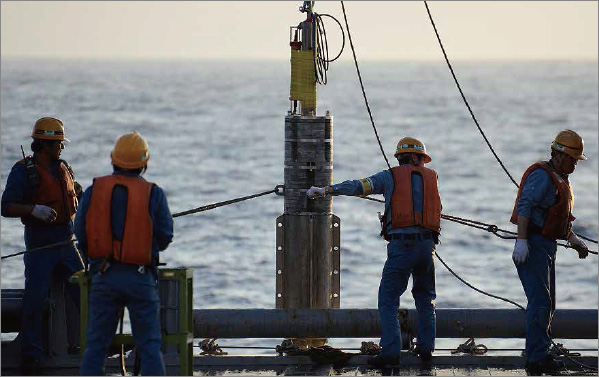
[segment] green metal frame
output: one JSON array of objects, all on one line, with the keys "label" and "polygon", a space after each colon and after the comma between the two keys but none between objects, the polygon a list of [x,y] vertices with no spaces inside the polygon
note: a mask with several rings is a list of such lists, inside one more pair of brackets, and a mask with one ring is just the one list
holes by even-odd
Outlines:
[{"label": "green metal frame", "polygon": [[[190,376],[193,375],[193,269],[187,268],[176,268],[174,269],[158,269],[159,273],[159,280],[174,280],[178,281],[179,301],[179,328],[177,334],[161,334],[163,345],[178,345],[180,364],[180,375]],[[82,356],[85,349],[86,339],[86,334],[89,312],[89,294],[91,286],[91,275],[87,274],[82,274],[72,280],[80,285],[81,303],[80,311],[81,317],[80,345]],[[134,346],[135,342],[132,334],[115,334],[112,340],[112,345],[118,345],[122,344]]]}]

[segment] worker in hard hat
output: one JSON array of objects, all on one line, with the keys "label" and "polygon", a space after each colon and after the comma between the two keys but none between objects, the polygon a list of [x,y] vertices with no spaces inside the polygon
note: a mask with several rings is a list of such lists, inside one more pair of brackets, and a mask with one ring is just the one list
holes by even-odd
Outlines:
[{"label": "worker in hard hat", "polygon": [[378,295],[378,304],[382,333],[380,354],[369,359],[368,363],[377,367],[398,364],[402,345],[400,328],[397,316],[400,296],[405,292],[410,276],[414,276],[412,294],[415,300],[418,316],[418,340],[416,351],[425,366],[430,365],[435,342],[435,275],[433,259],[440,230],[441,202],[438,190],[436,171],[423,166],[431,161],[423,143],[417,139],[405,136],[398,142],[395,154],[399,165],[364,179],[347,181],[327,187],[312,187],[306,191],[309,198],[315,198],[326,195],[366,196],[372,194],[383,194],[385,198],[385,212],[381,219],[382,230],[381,235],[389,242],[387,246],[387,259],[382,274]]},{"label": "worker in hard hat", "polygon": [[551,145],[551,157],[549,161],[536,162],[527,169],[522,178],[511,219],[518,227],[518,234],[512,257],[515,264],[528,301],[526,312],[526,369],[532,375],[557,372],[564,367],[563,362],[555,359],[548,353],[551,339],[549,332],[552,317],[555,310],[555,262],[557,246],[556,239],[567,240],[578,252],[579,258],[584,259],[588,254],[588,247],[572,230],[572,222],[573,194],[568,177],[575,169],[578,161],[586,159],[583,150],[584,145],[583,140],[577,133],[571,130],[560,131]]},{"label": "worker in hard hat", "polygon": [[148,145],[138,131],[121,136],[117,141],[111,154],[113,171],[111,175],[95,178],[92,186],[85,191],[75,221],[75,233],[82,248],[87,250],[92,278],[86,343],[80,371],[81,375],[102,375],[106,355],[111,341],[116,331],[119,315],[123,307],[127,307],[130,316],[132,332],[141,361],[141,374],[146,375],[164,375],[165,369],[161,349],[161,338],[159,316],[160,306],[157,287],[158,252],[166,249],[173,239],[173,222],[164,191],[157,184],[146,181],[141,175],[146,171],[150,155]]},{"label": "worker in hard hat", "polygon": [[35,122],[31,136],[33,140],[31,144],[32,156],[26,156],[15,164],[9,174],[1,201],[1,214],[5,217],[19,217],[24,225],[24,236],[26,249],[43,248],[38,251],[25,253],[23,257],[25,268],[25,289],[24,293],[21,326],[22,353],[21,374],[27,375],[39,373],[39,359],[42,353],[42,314],[48,295],[52,274],[55,274],[66,283],[67,290],[78,306],[79,302],[79,289],[76,284],[68,283],[68,278],[74,273],[84,268],[74,248],[73,241],[73,221],[77,207],[77,191],[80,187],[74,178],[74,171],[67,162],[60,158],[66,141],[63,123],[58,119],[51,117],[43,117]]}]

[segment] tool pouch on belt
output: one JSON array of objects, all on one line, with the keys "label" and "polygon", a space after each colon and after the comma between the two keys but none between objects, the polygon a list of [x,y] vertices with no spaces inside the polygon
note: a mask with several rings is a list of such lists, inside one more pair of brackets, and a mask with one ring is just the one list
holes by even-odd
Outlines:
[{"label": "tool pouch on belt", "polygon": [[378,211],[378,215],[381,227],[381,231],[379,235],[385,239],[387,241],[391,241],[391,238],[388,233],[387,228],[387,224],[386,220],[387,216],[387,211],[386,211],[382,214]]}]

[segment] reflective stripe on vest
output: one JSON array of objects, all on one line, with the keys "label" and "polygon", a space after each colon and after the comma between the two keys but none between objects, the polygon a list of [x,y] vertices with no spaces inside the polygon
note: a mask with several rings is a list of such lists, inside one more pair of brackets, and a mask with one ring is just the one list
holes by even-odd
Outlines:
[{"label": "reflective stripe on vest", "polygon": [[[438,190],[437,175],[435,171],[422,166],[404,165],[391,168],[394,182],[394,189],[392,194],[391,203],[392,216],[391,217],[391,225],[392,229],[413,226],[421,226],[439,233],[440,231],[441,201]],[[417,174],[421,175],[423,182],[423,206],[422,211],[414,211],[413,204],[412,181],[412,174]]]},{"label": "reflective stripe on vest", "polygon": [[[78,204],[74,186],[74,179],[65,162],[60,159],[57,169],[57,173],[58,177],[54,177],[48,170],[39,166],[36,167],[39,180],[39,185],[32,198],[31,197],[32,204],[43,205],[47,206],[55,210],[58,215],[52,224],[65,224],[74,219]],[[22,222],[39,221],[30,217],[22,218]],[[25,164],[22,159],[15,164]]]},{"label": "reflective stripe on vest", "polygon": [[547,162],[537,162],[529,167],[525,172],[522,178],[510,221],[517,225],[518,219],[517,205],[521,195],[526,179],[534,169],[541,168],[548,172],[554,185],[558,191],[557,198],[555,204],[547,209],[545,222],[541,230],[541,235],[551,239],[560,239],[567,240],[571,230],[572,212],[574,201],[573,194],[569,182],[561,177],[557,172],[555,172]]},{"label": "reflective stripe on vest", "polygon": [[[149,211],[149,203],[153,184],[140,177],[132,177],[115,174],[94,179],[92,193],[89,207],[86,217],[86,230],[89,258],[104,258],[110,255],[116,260],[125,263],[144,265],[150,265],[152,261],[152,252],[153,226]],[[122,240],[118,240],[113,237],[111,225],[112,192],[116,185],[125,187],[127,191],[127,205]]]}]

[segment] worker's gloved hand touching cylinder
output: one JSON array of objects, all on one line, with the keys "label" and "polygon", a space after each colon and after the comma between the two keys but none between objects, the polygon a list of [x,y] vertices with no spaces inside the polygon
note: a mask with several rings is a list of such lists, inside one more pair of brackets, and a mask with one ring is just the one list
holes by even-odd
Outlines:
[{"label": "worker's gloved hand touching cylinder", "polygon": [[585,259],[588,255],[588,248],[586,244],[573,232],[572,231],[568,241],[570,245],[570,246],[578,251],[579,257],[581,259]]},{"label": "worker's gloved hand touching cylinder", "polygon": [[322,196],[326,195],[327,187],[322,188],[320,187],[312,186],[307,190],[306,194],[310,199],[314,199],[318,197],[322,197]]},{"label": "worker's gloved hand touching cylinder", "polygon": [[527,239],[517,239],[514,248],[512,258],[515,264],[518,265],[525,263],[528,258],[529,253],[529,249]]},{"label": "worker's gloved hand touching cylinder", "polygon": [[56,219],[57,215],[56,211],[53,209],[47,206],[41,205],[35,205],[31,213],[32,216],[38,219],[48,223],[53,221]]}]

